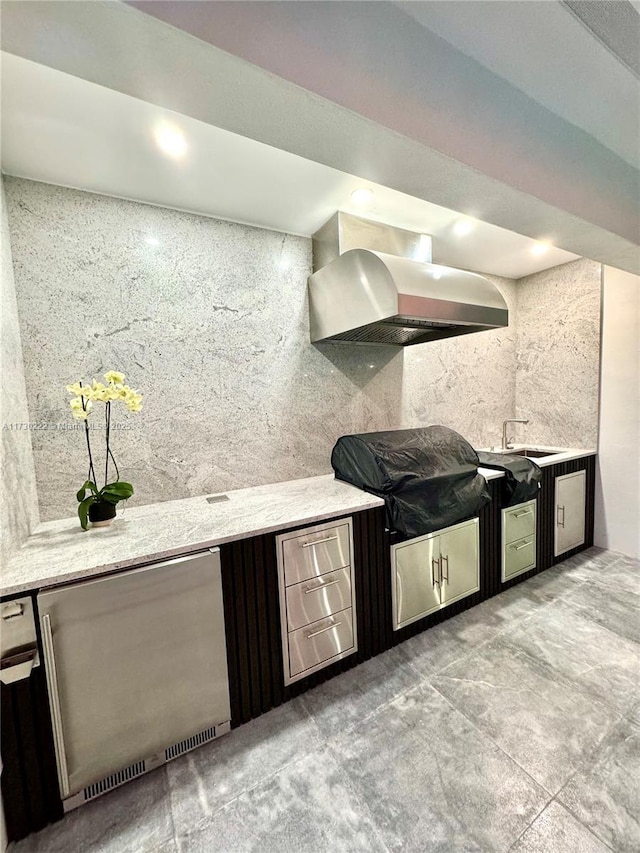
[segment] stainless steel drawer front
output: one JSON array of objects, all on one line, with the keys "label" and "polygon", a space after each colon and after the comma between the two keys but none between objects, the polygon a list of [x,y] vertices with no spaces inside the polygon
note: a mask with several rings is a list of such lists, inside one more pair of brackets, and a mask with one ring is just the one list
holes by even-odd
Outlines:
[{"label": "stainless steel drawer front", "polygon": [[289,537],[283,537],[281,542],[285,584],[291,585],[349,565],[350,561],[350,529],[348,523],[337,526],[311,528],[303,534]]},{"label": "stainless steel drawer front", "polygon": [[504,580],[508,579],[534,567],[536,562],[536,549],[535,536],[530,536],[525,538],[505,545],[503,565],[504,565]]},{"label": "stainless steel drawer front", "polygon": [[308,624],[350,607],[352,597],[350,569],[346,567],[286,588],[287,628],[289,632]]},{"label": "stainless steel drawer front", "polygon": [[290,672],[292,676],[298,675],[343,654],[354,647],[354,637],[352,615],[350,608],[339,612],[328,618],[312,623],[289,634],[288,638],[290,666]]},{"label": "stainless steel drawer front", "polygon": [[504,526],[504,541],[508,543],[515,541],[534,534],[536,530],[536,502],[532,501],[525,504],[505,510],[503,522]]}]

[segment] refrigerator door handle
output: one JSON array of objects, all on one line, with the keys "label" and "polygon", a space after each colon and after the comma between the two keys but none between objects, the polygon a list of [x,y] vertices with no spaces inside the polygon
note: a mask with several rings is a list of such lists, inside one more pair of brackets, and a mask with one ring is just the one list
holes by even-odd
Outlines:
[{"label": "refrigerator door handle", "polygon": [[62,724],[62,719],[57,681],[57,674],[53,643],[53,638],[50,618],[49,614],[44,614],[41,619],[43,648],[47,683],[49,692],[52,717],[54,742],[61,795],[63,799],[69,795],[69,782],[67,761]]}]

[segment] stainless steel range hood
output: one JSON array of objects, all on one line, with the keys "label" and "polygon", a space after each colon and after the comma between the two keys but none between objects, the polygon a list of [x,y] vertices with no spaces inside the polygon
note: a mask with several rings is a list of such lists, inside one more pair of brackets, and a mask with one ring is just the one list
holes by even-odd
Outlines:
[{"label": "stainless steel range hood", "polygon": [[309,278],[311,342],[327,341],[405,346],[509,325],[507,305],[497,287],[481,275],[431,263],[431,237],[337,212],[313,237],[314,272]]}]

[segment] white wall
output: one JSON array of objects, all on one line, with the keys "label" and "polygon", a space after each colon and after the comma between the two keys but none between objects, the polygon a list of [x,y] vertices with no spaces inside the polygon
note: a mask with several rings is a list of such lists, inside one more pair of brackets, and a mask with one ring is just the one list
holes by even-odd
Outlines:
[{"label": "white wall", "polygon": [[595,544],[618,551],[640,559],[640,277],[609,267],[603,267],[603,321],[600,408],[599,462],[596,490]]}]

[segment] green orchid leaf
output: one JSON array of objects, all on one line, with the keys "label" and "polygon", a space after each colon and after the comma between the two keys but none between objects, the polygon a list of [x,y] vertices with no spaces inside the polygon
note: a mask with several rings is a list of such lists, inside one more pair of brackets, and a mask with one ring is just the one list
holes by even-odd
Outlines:
[{"label": "green orchid leaf", "polygon": [[87,479],[76,495],[77,501],[81,502],[84,500],[87,489],[90,489],[93,494],[96,495],[98,494],[96,484]]},{"label": "green orchid leaf", "polygon": [[92,494],[81,502],[78,507],[78,514],[81,524],[83,530],[88,530],[88,511],[91,504],[95,502],[95,498]]},{"label": "green orchid leaf", "polygon": [[122,499],[126,499],[132,496],[134,492],[133,486],[127,482],[117,481],[116,482],[105,485],[101,491],[101,495],[107,493],[117,495]]},{"label": "green orchid leaf", "polygon": [[103,491],[100,499],[115,505],[122,499],[124,499],[119,496],[108,492]]}]

